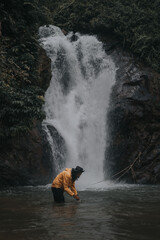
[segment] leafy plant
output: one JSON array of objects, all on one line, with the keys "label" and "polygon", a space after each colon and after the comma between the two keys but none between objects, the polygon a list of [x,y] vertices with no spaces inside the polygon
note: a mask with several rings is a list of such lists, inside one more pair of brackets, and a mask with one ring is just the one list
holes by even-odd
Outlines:
[{"label": "leafy plant", "polygon": [[54,16],[54,21],[57,25],[66,30],[73,31],[80,31],[97,33],[104,34],[111,32],[117,35],[122,44],[129,49],[134,53],[140,58],[144,60],[148,65],[152,67],[156,70],[160,72],[160,19],[159,14],[160,8],[160,4],[159,0],[150,1],[144,0],[141,1],[137,0],[130,1],[126,0],[90,0],[86,1],[76,0],[74,1],[64,0],[57,11]]},{"label": "leafy plant", "polygon": [[1,104],[0,113],[0,137],[2,138],[13,137],[17,135],[19,135],[26,134],[30,129],[33,125],[33,121],[34,119],[38,119],[42,120],[44,117],[44,113],[42,110],[42,105],[44,101],[43,97],[44,91],[38,87],[34,87],[32,86],[24,88],[12,87],[8,84],[2,81],[0,84],[0,100]]}]

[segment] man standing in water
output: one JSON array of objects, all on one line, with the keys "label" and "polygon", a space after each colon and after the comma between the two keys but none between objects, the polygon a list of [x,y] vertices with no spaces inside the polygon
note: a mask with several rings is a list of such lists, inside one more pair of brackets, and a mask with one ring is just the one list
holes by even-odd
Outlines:
[{"label": "man standing in water", "polygon": [[64,193],[65,190],[69,195],[74,197],[76,200],[80,200],[80,198],[77,193],[75,186],[75,180],[79,180],[78,179],[84,171],[82,167],[77,166],[76,168],[67,168],[58,175],[57,176],[53,181],[52,186],[51,188],[53,193],[54,201],[58,203],[61,203],[65,201],[63,193]]}]

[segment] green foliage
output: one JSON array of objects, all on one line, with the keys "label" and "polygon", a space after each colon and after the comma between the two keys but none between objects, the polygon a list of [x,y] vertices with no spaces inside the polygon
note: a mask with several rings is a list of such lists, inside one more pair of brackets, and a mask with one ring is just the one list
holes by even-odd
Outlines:
[{"label": "green foliage", "polygon": [[130,1],[126,0],[90,0],[86,1],[76,0],[75,1],[69,0],[64,0],[55,14],[54,19],[55,24],[66,30],[90,32],[104,34],[111,32],[117,35],[122,44],[142,59],[149,65],[155,69],[155,70],[160,71],[160,19],[159,15],[160,9],[160,0],[150,0],[152,1],[144,0],[141,1],[137,0]]},{"label": "green foliage", "polygon": [[40,65],[39,55],[40,47],[37,41],[38,27],[44,24],[52,23],[52,19],[51,12],[45,4],[39,4],[40,0],[8,0],[6,1],[2,0],[0,3],[0,21],[2,26],[0,40],[0,52],[1,56],[0,61],[0,138],[6,139],[28,133],[32,127],[35,119],[44,119],[44,114],[42,107],[44,101],[43,97],[46,86],[40,76]]},{"label": "green foliage", "polygon": [[32,86],[24,88],[15,87],[11,87],[8,83],[7,85],[4,81],[0,81],[0,100],[1,104],[0,113],[0,137],[3,138],[12,137],[18,135],[26,134],[33,125],[33,119],[38,119],[42,120],[44,118],[44,114],[42,110],[42,105],[44,101],[43,98],[44,91],[38,87],[34,87]]},{"label": "green foliage", "polygon": [[6,0],[8,1],[2,0],[0,4],[0,21],[2,21],[3,34],[18,34],[20,29],[21,30],[20,34],[24,34],[24,32],[28,31],[33,34],[38,31],[38,27],[45,24],[52,24],[52,14],[50,10],[48,9],[46,4],[39,4],[40,0]]}]

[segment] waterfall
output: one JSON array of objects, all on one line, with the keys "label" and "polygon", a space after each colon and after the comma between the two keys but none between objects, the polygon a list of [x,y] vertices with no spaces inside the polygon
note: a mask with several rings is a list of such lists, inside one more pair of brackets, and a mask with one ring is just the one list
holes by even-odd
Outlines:
[{"label": "waterfall", "polygon": [[[55,128],[64,140],[66,147],[65,162],[62,164],[55,162],[57,173],[66,167],[75,167],[78,165],[84,168],[85,172],[79,181],[81,185],[91,184],[104,178],[104,169],[103,165],[104,161],[107,138],[107,130],[106,121],[107,109],[109,102],[110,92],[115,80],[115,76],[116,72],[114,63],[108,55],[104,51],[102,43],[94,36],[69,33],[66,37],[58,27],[50,26],[40,27],[39,32],[41,45],[45,49],[47,54],[51,60],[52,76],[49,88],[46,92],[44,109],[46,113],[46,118],[43,122],[45,130],[47,125],[52,126]],[[54,155],[54,146],[48,131],[46,130],[50,145]]]}]

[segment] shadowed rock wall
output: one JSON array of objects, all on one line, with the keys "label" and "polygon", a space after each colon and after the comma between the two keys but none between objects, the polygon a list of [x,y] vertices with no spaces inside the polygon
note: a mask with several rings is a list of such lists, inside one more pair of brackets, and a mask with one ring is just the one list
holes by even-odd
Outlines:
[{"label": "shadowed rock wall", "polygon": [[142,183],[149,184],[160,183],[160,161],[159,157],[160,153],[160,80],[160,74],[154,72],[151,68],[147,68],[129,53],[124,52],[115,39],[108,39],[107,36],[104,40],[106,43],[106,50],[113,58],[118,69],[117,72],[116,82],[111,97],[110,108],[108,113],[109,137],[108,147],[106,151],[106,165],[109,169],[111,179],[123,180],[134,183]]},{"label": "shadowed rock wall", "polygon": [[[35,119],[33,126],[30,131],[26,134],[10,138],[11,139],[1,139],[0,150],[0,188],[5,187],[11,186],[26,185],[34,185],[45,184],[49,183],[52,179],[53,175],[53,160],[50,154],[50,149],[44,132],[42,129],[41,122],[36,120]],[[45,51],[39,46],[37,61],[37,70],[39,77],[39,86],[45,89],[49,86],[51,76],[50,65],[50,59],[46,55]]]},{"label": "shadowed rock wall", "polygon": [[43,134],[40,123],[35,122],[35,125],[28,135],[23,137],[17,138],[9,143],[5,144],[3,149],[1,149],[0,160],[0,167],[1,171],[0,180],[0,187],[16,186],[33,185],[46,184],[51,180],[52,174],[52,162],[46,160],[46,156],[48,156],[44,154],[43,148],[46,148],[45,144],[47,144],[45,141],[45,137]]}]

